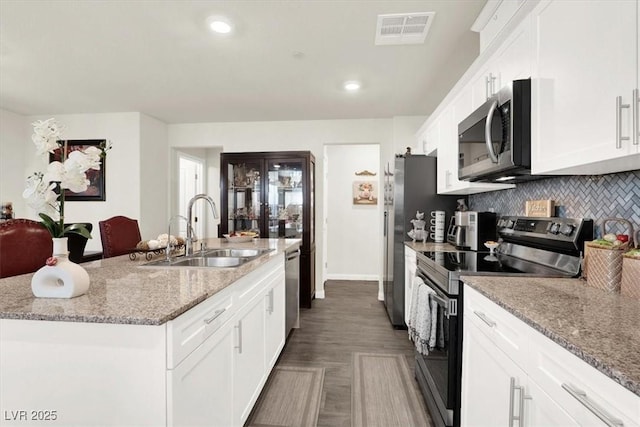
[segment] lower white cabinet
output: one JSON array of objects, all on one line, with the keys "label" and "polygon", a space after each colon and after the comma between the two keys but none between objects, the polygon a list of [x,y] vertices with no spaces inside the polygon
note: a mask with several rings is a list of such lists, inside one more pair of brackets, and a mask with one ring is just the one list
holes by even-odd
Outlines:
[{"label": "lower white cabinet", "polygon": [[234,388],[234,345],[235,341],[234,330],[230,322],[225,326],[211,336],[179,365],[175,369],[167,371],[168,401],[168,425],[175,426],[209,425],[220,426],[234,426],[233,396],[231,392]]},{"label": "lower white cabinet", "polygon": [[234,377],[233,397],[234,401],[234,412],[236,416],[234,425],[241,425],[248,416],[253,405],[258,396],[265,371],[265,325],[264,300],[262,295],[258,295],[237,315],[234,327],[236,338],[234,365],[233,367]]},{"label": "lower white cabinet", "polygon": [[416,275],[417,265],[417,258],[416,251],[406,245],[404,246],[405,256],[405,275],[404,310],[404,314],[405,324],[409,325],[409,320],[411,305],[411,298],[413,294],[413,282]]},{"label": "lower white cabinet", "polygon": [[267,262],[226,288],[166,324],[155,326],[0,319],[0,426],[24,425],[107,426],[242,426],[246,421],[284,345],[285,294],[284,257],[274,257]]},{"label": "lower white cabinet", "polygon": [[611,425],[631,427],[638,427],[640,422],[640,397],[634,394],[512,315],[470,287],[465,286],[464,316],[461,424],[465,426],[488,427],[509,426],[526,427],[603,426]]},{"label": "lower white cabinet", "polygon": [[509,358],[502,352],[496,349],[495,344],[473,323],[465,319],[463,339],[463,373],[461,425],[472,427],[506,426],[510,425],[510,419],[521,413],[521,408],[510,407],[513,397],[520,398],[513,388],[522,387],[527,375]]}]

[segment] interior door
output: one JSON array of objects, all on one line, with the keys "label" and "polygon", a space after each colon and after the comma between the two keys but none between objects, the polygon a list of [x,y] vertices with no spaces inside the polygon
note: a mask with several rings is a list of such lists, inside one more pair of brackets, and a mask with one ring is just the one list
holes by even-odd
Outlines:
[{"label": "interior door", "polygon": [[[197,194],[203,193],[203,160],[187,155],[183,153],[179,153],[178,161],[179,163],[179,203],[178,210],[179,214],[185,217],[187,216],[187,206],[189,201]],[[206,237],[204,227],[207,224],[203,221],[204,203],[196,203],[193,207],[193,212],[192,225],[194,229],[195,237],[200,238]],[[185,221],[177,221],[179,224],[179,235],[186,236],[186,225]]]}]

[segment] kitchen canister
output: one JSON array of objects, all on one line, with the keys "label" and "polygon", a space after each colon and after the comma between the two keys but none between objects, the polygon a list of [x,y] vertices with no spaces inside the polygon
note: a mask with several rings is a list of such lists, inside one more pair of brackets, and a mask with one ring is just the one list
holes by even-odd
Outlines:
[{"label": "kitchen canister", "polygon": [[[585,242],[585,253],[583,265],[583,277],[586,277],[588,286],[594,287],[609,292],[620,292],[621,287],[622,273],[623,255],[628,249],[632,242],[627,245],[614,246],[601,244],[597,241]],[[602,225],[603,235],[607,234],[607,225],[617,223],[623,223],[629,230],[630,241],[633,241],[633,227],[630,222],[624,219],[616,218],[608,218],[603,221]]]},{"label": "kitchen canister", "polygon": [[629,251],[623,254],[622,266],[621,289],[621,294],[630,297],[640,300],[640,248],[639,244],[640,238],[640,230],[636,230],[634,237],[636,248]]}]

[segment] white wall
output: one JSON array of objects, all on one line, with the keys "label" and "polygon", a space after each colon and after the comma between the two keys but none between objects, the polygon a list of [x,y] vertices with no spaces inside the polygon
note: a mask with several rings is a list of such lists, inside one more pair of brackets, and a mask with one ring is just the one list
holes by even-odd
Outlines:
[{"label": "white wall", "polygon": [[169,160],[169,151],[167,139],[167,125],[163,122],[141,113],[140,118],[139,180],[140,184],[139,201],[139,214],[138,218],[142,239],[150,239],[155,237],[159,234],[164,233],[168,226],[169,212],[169,204],[167,191],[170,177]]},{"label": "white wall", "polygon": [[[379,280],[379,265],[383,262],[380,257],[381,233],[380,213],[382,208],[382,200],[375,205],[357,205],[353,203],[352,185],[354,181],[375,181],[378,198],[380,197],[380,148],[378,144],[355,144],[353,145],[327,145],[325,151],[326,190],[325,194],[326,226],[326,279],[351,280]],[[373,172],[375,176],[358,176],[354,174],[366,170]]]},{"label": "white wall", "polygon": [[26,172],[26,154],[28,149],[33,150],[29,153],[34,156],[35,146],[31,140],[31,133],[30,123],[26,117],[9,111],[0,109],[0,202],[13,202],[14,217],[24,218],[28,213],[22,194],[27,176],[36,171]]}]

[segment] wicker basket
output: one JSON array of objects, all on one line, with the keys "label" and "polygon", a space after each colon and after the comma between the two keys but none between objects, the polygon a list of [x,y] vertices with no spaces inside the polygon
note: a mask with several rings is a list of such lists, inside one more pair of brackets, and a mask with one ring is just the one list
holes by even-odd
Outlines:
[{"label": "wicker basket", "polygon": [[[627,296],[637,299],[640,299],[640,257],[629,254],[624,254],[622,264],[621,289],[621,294]],[[640,239],[640,230],[636,230],[635,238],[636,248]]]},{"label": "wicker basket", "polygon": [[[585,255],[583,265],[583,277],[586,277],[588,285],[608,292],[620,292],[621,288],[623,255],[627,249],[614,248],[602,246],[592,242],[585,242]],[[615,218],[604,219],[602,228],[603,234],[607,234],[606,227],[608,223],[621,222],[625,224],[630,231],[630,235],[633,236],[633,226],[627,220]]]}]

